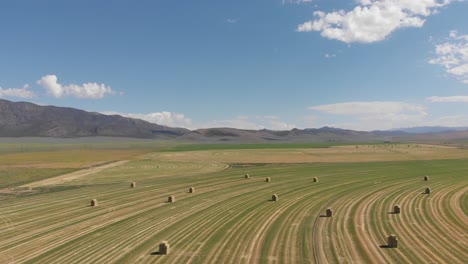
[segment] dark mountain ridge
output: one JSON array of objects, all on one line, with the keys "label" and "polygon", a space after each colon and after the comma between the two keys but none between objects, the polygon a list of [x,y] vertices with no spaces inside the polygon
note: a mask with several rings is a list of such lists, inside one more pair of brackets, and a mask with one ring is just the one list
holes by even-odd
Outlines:
[{"label": "dark mountain ridge", "polygon": [[42,106],[26,102],[12,102],[0,99],[0,137],[29,137],[33,136],[42,137],[78,137],[101,136],[129,137],[142,138],[156,138],[165,139],[174,138],[190,131],[182,128],[172,128],[155,124],[145,121],[137,119],[123,117],[118,115],[107,115],[66,107],[46,106]]},{"label": "dark mountain ridge", "polygon": [[[418,140],[428,134],[417,134],[406,131],[359,131],[329,127],[285,130],[279,131],[265,129],[257,130],[250,130],[230,128],[219,128],[199,129],[191,131],[184,128],[173,128],[152,123],[143,120],[113,115],[107,115],[67,107],[43,106],[25,102],[13,102],[0,99],[0,137],[35,137],[68,138],[91,137],[117,137],[195,142],[206,143],[224,142],[241,143],[292,142],[372,142],[407,140]],[[443,138],[443,134],[451,137],[464,138],[466,133],[435,133],[433,138]],[[451,131],[449,128],[445,129],[438,127],[439,131]]]}]

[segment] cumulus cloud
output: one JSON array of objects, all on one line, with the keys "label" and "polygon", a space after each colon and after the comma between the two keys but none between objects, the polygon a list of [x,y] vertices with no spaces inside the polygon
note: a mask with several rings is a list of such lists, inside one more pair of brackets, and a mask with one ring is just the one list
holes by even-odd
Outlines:
[{"label": "cumulus cloud", "polygon": [[458,31],[452,30],[449,35],[450,41],[435,45],[435,49],[436,57],[428,61],[432,64],[442,65],[445,69],[448,74],[453,76],[462,82],[468,84],[468,35],[459,35]]},{"label": "cumulus cloud", "polygon": [[129,117],[143,120],[161,125],[169,126],[173,127],[177,127],[192,128],[192,120],[183,114],[171,112],[163,111],[161,112],[157,112],[146,114],[130,113],[108,112],[103,112],[103,114],[110,115],[120,115],[125,117]]},{"label": "cumulus cloud", "polygon": [[425,22],[425,18],[436,13],[442,7],[454,1],[455,0],[357,0],[358,4],[352,11],[339,10],[328,13],[321,11],[314,12],[315,19],[302,23],[297,27],[297,31],[302,32],[318,31],[324,37],[341,41],[347,43],[357,42],[366,43],[370,43],[383,40],[397,29],[411,27],[422,27]]},{"label": "cumulus cloud", "polygon": [[74,84],[64,85],[60,84],[56,75],[46,75],[36,82],[37,84],[43,87],[47,92],[49,94],[57,98],[60,98],[66,96],[72,96],[77,98],[88,99],[98,99],[102,98],[106,95],[111,94],[115,94],[115,91],[112,90],[110,86],[106,86],[105,84],[91,83],[85,83],[81,85]]},{"label": "cumulus cloud", "polygon": [[282,121],[279,117],[275,116],[240,116],[230,119],[219,120],[215,120],[202,124],[198,125],[197,128],[204,128],[225,127],[242,129],[257,130],[263,129],[278,130],[290,130],[296,127],[296,125],[292,124]]},{"label": "cumulus cloud", "polygon": [[24,88],[4,88],[0,87],[0,98],[7,97],[26,98],[32,98],[36,97],[35,93],[34,92],[29,90],[29,86],[30,85],[26,84],[22,87]]},{"label": "cumulus cloud", "polygon": [[239,21],[236,19],[232,18],[228,18],[227,20],[226,18],[226,23],[233,24],[237,23]]},{"label": "cumulus cloud", "polygon": [[425,99],[430,102],[468,102],[468,96],[450,96],[444,97],[436,96],[432,96]]},{"label": "cumulus cloud", "polygon": [[350,102],[331,104],[321,105],[309,107],[310,110],[314,110],[322,113],[346,117],[347,122],[343,123],[329,124],[325,124],[327,125],[346,128],[362,130],[387,129],[410,126],[422,122],[427,115],[425,108],[422,106],[402,102],[382,101],[375,101],[371,102]]}]

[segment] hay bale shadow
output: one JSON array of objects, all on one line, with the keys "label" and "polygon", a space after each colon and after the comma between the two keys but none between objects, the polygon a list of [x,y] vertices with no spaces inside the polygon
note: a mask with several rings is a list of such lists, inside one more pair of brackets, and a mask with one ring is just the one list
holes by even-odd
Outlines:
[{"label": "hay bale shadow", "polygon": [[387,212],[387,214],[398,214],[392,211],[391,212]]},{"label": "hay bale shadow", "polygon": [[383,245],[378,246],[381,248],[391,248],[389,245],[385,244]]},{"label": "hay bale shadow", "polygon": [[322,214],[318,217],[329,217],[327,215],[323,214]]},{"label": "hay bale shadow", "polygon": [[150,253],[150,255],[162,255],[158,252],[160,251],[157,251]]}]

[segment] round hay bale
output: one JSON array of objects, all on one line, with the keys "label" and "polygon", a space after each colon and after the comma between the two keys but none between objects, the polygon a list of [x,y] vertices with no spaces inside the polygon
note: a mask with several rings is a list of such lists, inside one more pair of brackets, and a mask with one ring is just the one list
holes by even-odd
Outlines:
[{"label": "round hay bale", "polygon": [[391,248],[397,248],[398,246],[398,240],[396,236],[397,235],[391,234],[387,239],[387,246]]},{"label": "round hay bale", "polygon": [[431,192],[431,188],[429,187],[428,186],[425,190],[426,195],[427,194],[430,194]]},{"label": "round hay bale", "polygon": [[166,241],[162,241],[159,245],[159,255],[165,255],[169,254],[170,246],[170,244]]},{"label": "round hay bale", "polygon": [[131,188],[135,188],[136,186],[136,182],[132,182],[131,184]]},{"label": "round hay bale", "polygon": [[92,199],[90,203],[91,206],[98,206],[98,202],[97,199]]},{"label": "round hay bale", "polygon": [[395,205],[393,211],[394,214],[400,214],[401,210],[401,207],[399,205]]},{"label": "round hay bale", "polygon": [[429,176],[425,175],[427,176],[424,176],[424,181],[428,181],[429,180]]},{"label": "round hay bale", "polygon": [[168,203],[172,203],[175,202],[175,196],[174,195],[170,195],[168,198]]},{"label": "round hay bale", "polygon": [[194,187],[190,187],[189,189],[189,193],[194,193],[195,192],[195,188]]},{"label": "round hay bale", "polygon": [[313,182],[317,183],[318,182],[318,178],[316,177],[314,177],[313,180]]},{"label": "round hay bale", "polygon": [[265,182],[271,182],[271,178],[270,177],[266,177]]},{"label": "round hay bale", "polygon": [[250,177],[250,175],[249,174],[245,174],[244,178],[245,177],[247,179],[251,178]]},{"label": "round hay bale", "polygon": [[333,210],[331,208],[327,208],[329,209],[326,209],[326,217],[333,217]]},{"label": "round hay bale", "polygon": [[278,201],[279,199],[278,195],[277,194],[273,194],[272,197],[272,201]]}]

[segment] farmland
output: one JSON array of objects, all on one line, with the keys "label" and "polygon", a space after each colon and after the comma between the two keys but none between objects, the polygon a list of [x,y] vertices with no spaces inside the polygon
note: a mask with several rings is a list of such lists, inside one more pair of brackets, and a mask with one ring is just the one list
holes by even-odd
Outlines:
[{"label": "farmland", "polygon": [[[468,150],[427,145],[363,145],[340,146],[277,146],[273,148],[244,146],[238,148],[189,146],[146,149],[141,146],[117,150],[103,148],[83,150],[72,148],[1,153],[0,169],[12,175],[7,182],[0,182],[9,187],[0,192],[0,263],[436,263],[464,263],[468,256]],[[169,255],[157,255],[159,242],[167,240],[171,246]],[[387,237],[394,233],[399,239],[398,248],[387,248]],[[328,207],[333,209],[334,217],[322,217]],[[395,204],[401,205],[401,214],[391,214]],[[89,207],[90,199],[98,199],[99,207]],[[168,195],[175,195],[175,203],[167,203]],[[426,187],[433,189],[431,194],[423,194]],[[271,201],[273,193],[278,195],[279,201]],[[132,181],[137,183],[137,188],[129,188]],[[17,172],[19,168],[28,171],[24,174]],[[424,175],[429,175],[429,181],[423,181]],[[189,193],[190,186],[195,188],[194,193]],[[35,170],[41,172],[35,180]]]}]

